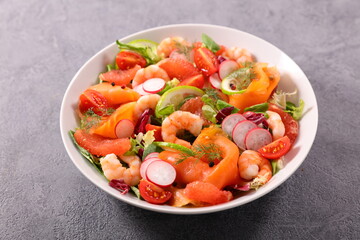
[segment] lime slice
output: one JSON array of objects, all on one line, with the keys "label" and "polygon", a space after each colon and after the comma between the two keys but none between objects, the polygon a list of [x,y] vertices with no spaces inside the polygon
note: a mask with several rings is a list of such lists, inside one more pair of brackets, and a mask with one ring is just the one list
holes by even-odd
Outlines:
[{"label": "lime slice", "polygon": [[241,68],[231,73],[222,80],[221,87],[222,92],[229,95],[235,94],[239,94],[245,92],[247,87],[248,87],[251,82],[251,73],[250,68]]},{"label": "lime slice", "polygon": [[184,146],[178,144],[167,142],[154,142],[152,143],[162,148],[168,148],[180,151],[185,153],[189,155],[189,156],[193,156],[194,154],[194,152],[188,148]]},{"label": "lime slice", "polygon": [[149,47],[153,49],[156,49],[158,45],[159,44],[155,42],[150,40],[144,39],[138,39],[136,40],[131,41],[127,44],[129,44],[136,47]]},{"label": "lime slice", "polygon": [[162,117],[161,110],[171,106],[175,112],[177,110],[179,106],[185,98],[192,95],[193,96],[200,96],[205,95],[203,91],[195,87],[189,86],[179,86],[171,89],[165,92],[161,97],[157,105],[155,110],[155,114],[158,118]]}]

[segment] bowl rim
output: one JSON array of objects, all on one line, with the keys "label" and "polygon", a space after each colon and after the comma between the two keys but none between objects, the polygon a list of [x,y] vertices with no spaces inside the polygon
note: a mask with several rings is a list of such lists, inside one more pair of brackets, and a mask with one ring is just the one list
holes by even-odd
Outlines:
[{"label": "bowl rim", "polygon": [[233,28],[219,25],[195,23],[185,23],[181,24],[173,24],[160,26],[139,31],[121,38],[120,41],[134,37],[141,34],[163,29],[183,27],[207,27],[240,32],[240,33],[256,39],[269,45],[289,58],[300,70],[307,80],[307,87],[312,90],[312,94],[314,98],[314,108],[313,110],[316,117],[314,120],[314,130],[310,136],[311,140],[309,147],[306,151],[302,160],[297,162],[295,166],[287,172],[287,174],[276,184],[268,187],[260,193],[253,196],[239,203],[235,201],[230,201],[226,203],[212,206],[193,208],[178,208],[165,205],[159,205],[149,204],[143,200],[137,201],[119,194],[115,194],[115,193],[103,188],[100,184],[89,176],[74,159],[75,157],[66,142],[66,138],[68,138],[68,129],[64,129],[65,107],[65,103],[71,89],[79,75],[88,64],[101,53],[112,47],[115,43],[113,42],[94,54],[93,56],[86,61],[76,73],[70,82],[66,90],[61,104],[60,115],[60,129],[62,140],[68,155],[73,163],[84,176],[97,187],[109,194],[115,198],[134,206],[147,210],[163,213],[185,215],[204,214],[227,210],[243,205],[256,200],[267,194],[283,184],[300,166],[304,161],[313,145],[316,136],[318,125],[318,106],[316,96],[308,78],[298,64],[283,51],[274,45],[263,39],[252,34]]}]

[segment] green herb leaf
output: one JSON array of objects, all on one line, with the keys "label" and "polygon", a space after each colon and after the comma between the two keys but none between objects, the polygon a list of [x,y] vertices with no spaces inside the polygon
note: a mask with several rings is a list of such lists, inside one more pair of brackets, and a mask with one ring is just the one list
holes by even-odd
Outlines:
[{"label": "green herb leaf", "polygon": [[120,50],[130,50],[138,53],[143,56],[146,60],[148,65],[154,64],[161,60],[161,59],[157,54],[152,48],[147,46],[141,47],[136,46],[129,44],[121,43],[121,42],[117,40],[116,42]]},{"label": "green herb leaf", "polygon": [[299,107],[295,107],[297,106],[293,103],[291,102],[286,102],[286,108],[285,112],[287,112],[292,115],[292,117],[296,120],[300,120],[302,116],[302,114],[304,107],[305,104],[303,100],[301,98],[299,102]]},{"label": "green herb leaf", "polygon": [[160,147],[153,143],[151,143],[151,144],[144,148],[143,157],[142,155],[142,159],[143,161],[146,157],[147,156],[151,153],[156,152],[160,152],[163,150]]},{"label": "green herb leaf", "polygon": [[202,36],[202,41],[206,48],[207,48],[213,52],[216,53],[219,49],[220,51],[220,46],[212,39],[207,35],[203,33]]},{"label": "green herb leaf", "polygon": [[204,117],[206,119],[212,122],[212,123],[216,123],[217,122],[216,117],[217,113],[211,106],[207,105],[203,105],[202,108],[202,114]]},{"label": "green herb leaf", "polygon": [[260,113],[265,113],[268,109],[269,104],[267,103],[263,103],[261,104],[257,104],[244,109],[244,112],[248,111]]},{"label": "green herb leaf", "polygon": [[189,155],[189,156],[193,156],[194,154],[192,150],[188,148],[178,144],[167,142],[154,142],[152,143],[162,148],[163,149],[169,148],[177,150],[185,153]]},{"label": "green herb leaf", "polygon": [[217,100],[216,104],[216,108],[219,110],[221,110],[228,107],[234,107],[234,110],[233,108],[232,113],[236,113],[240,111],[241,110],[237,108],[230,104],[226,102],[221,100]]},{"label": "green herb leaf", "polygon": [[138,188],[134,186],[130,186],[131,189],[137,197],[138,199],[142,199],[141,198],[140,192]]},{"label": "green herb leaf", "polygon": [[74,144],[78,149],[81,155],[86,159],[103,175],[104,175],[100,164],[94,156],[85,149],[80,146],[76,141],[74,137],[74,131],[70,130],[69,133],[69,135],[72,140]]}]

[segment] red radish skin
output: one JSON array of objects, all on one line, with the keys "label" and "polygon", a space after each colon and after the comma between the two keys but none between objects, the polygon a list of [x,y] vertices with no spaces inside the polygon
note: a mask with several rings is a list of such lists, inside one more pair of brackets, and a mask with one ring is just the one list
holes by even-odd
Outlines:
[{"label": "red radish skin", "polygon": [[223,131],[229,135],[230,136],[232,136],[233,128],[234,130],[235,125],[241,121],[246,120],[246,119],[242,114],[236,113],[228,116],[224,119],[222,123],[222,127]]},{"label": "red radish skin", "polygon": [[261,128],[256,128],[251,130],[246,134],[245,141],[246,149],[256,151],[272,142],[272,137],[269,131],[265,129]]},{"label": "red radish skin", "polygon": [[126,138],[131,137],[132,133],[133,134],[135,127],[133,122],[127,119],[122,119],[116,124],[115,131],[115,135],[119,138]]},{"label": "red radish skin", "polygon": [[164,89],[164,88],[166,84],[165,80],[164,80],[160,78],[151,78],[153,79],[149,79],[142,84],[143,90],[148,93],[154,94],[159,92]]},{"label": "red radish skin", "polygon": [[246,148],[245,143],[245,139],[246,135],[251,129],[256,128],[257,128],[257,125],[252,122],[248,120],[244,120],[238,123],[237,123],[233,130],[232,135],[233,140],[236,144],[241,150],[245,150]]},{"label": "red radish skin", "polygon": [[151,158],[148,158],[141,163],[140,170],[140,174],[142,178],[143,179],[147,180],[146,176],[146,172],[147,168],[151,162],[152,163],[154,161],[163,161],[159,158],[155,157]]},{"label": "red radish skin", "polygon": [[209,78],[209,81],[212,87],[216,89],[220,89],[221,87],[221,80],[218,73],[216,73],[212,74]]},{"label": "red radish skin", "polygon": [[145,161],[151,158],[156,158],[160,155],[159,154],[158,152],[154,152],[149,154],[145,157],[144,161]]},{"label": "red radish skin", "polygon": [[169,163],[166,162],[162,160],[158,160],[156,161],[152,161],[147,167],[146,172],[146,176],[147,180],[161,187],[165,187],[169,186],[175,181],[176,175],[176,171],[174,167]]},{"label": "red radish skin", "polygon": [[219,67],[219,73],[220,79],[223,79],[231,73],[238,69],[239,69],[239,65],[234,61],[232,60],[226,60],[222,62]]},{"label": "red radish skin", "polygon": [[151,94],[152,93],[145,92],[143,88],[143,84],[140,84],[133,88],[134,92],[135,91],[141,95],[142,95],[142,96]]}]

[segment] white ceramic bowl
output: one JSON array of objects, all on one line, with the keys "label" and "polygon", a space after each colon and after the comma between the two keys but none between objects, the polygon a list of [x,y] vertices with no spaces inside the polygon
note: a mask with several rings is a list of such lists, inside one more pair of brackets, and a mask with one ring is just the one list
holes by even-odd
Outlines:
[{"label": "white ceramic bowl", "polygon": [[279,70],[281,74],[281,80],[278,88],[288,91],[298,89],[298,97],[305,101],[305,114],[300,122],[300,129],[298,138],[292,149],[286,156],[286,166],[265,185],[256,191],[252,191],[247,194],[227,203],[213,206],[198,208],[179,208],[163,205],[154,205],[138,199],[131,194],[122,195],[116,190],[110,187],[107,182],[88,161],[81,156],[69,137],[68,131],[75,129],[78,125],[75,109],[77,105],[79,95],[88,87],[96,83],[99,72],[104,71],[106,65],[112,63],[118,51],[117,45],[113,43],[103,49],[85,63],[73,78],[64,96],[61,109],[60,118],[60,124],[62,139],[66,149],[71,159],[78,169],[95,185],[114,197],[125,202],[138,207],[158,212],[177,214],[200,214],[220,211],[233,208],[255,200],[276,188],[292,175],[305,159],[313,143],[316,134],[318,122],[318,108],[314,92],[309,81],[301,69],[294,61],[278,48],[267,42],[250,34],[235,29],[219,26],[199,24],[182,24],[178,25],[172,25],[154,28],[136,33],[121,39],[122,42],[128,42],[135,39],[148,39],[159,42],[166,37],[173,36],[181,36],[190,41],[201,40],[201,34],[205,33],[210,36],[218,43],[227,46],[237,46],[246,48],[254,55],[259,62],[266,62],[276,66]]}]

